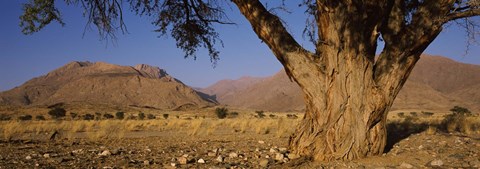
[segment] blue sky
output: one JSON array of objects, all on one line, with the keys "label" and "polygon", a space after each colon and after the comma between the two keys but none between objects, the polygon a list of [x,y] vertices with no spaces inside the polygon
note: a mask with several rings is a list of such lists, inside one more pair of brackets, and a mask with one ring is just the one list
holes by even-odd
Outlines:
[{"label": "blue sky", "polygon": [[[94,26],[85,29],[86,20],[82,15],[82,10],[78,7],[65,5],[61,0],[58,4],[66,24],[63,28],[58,23],[52,23],[43,30],[32,35],[23,35],[19,26],[19,17],[21,13],[21,3],[26,1],[2,0],[0,4],[0,19],[2,23],[0,27],[0,91],[8,90],[25,82],[30,79],[47,73],[71,61],[100,61],[122,65],[132,65],[144,63],[160,67],[173,76],[179,79],[188,85],[196,87],[205,87],[223,79],[236,79],[242,76],[269,76],[279,71],[281,66],[266,45],[262,43],[252,31],[250,26],[235,7],[227,8],[229,17],[238,25],[222,25],[216,26],[225,45],[224,48],[219,48],[221,57],[216,67],[212,67],[207,53],[203,50],[197,53],[197,60],[183,58],[184,54],[181,50],[176,48],[174,39],[170,37],[159,37],[158,33],[152,32],[155,28],[150,23],[150,18],[137,16],[127,12],[125,20],[129,34],[118,34],[116,43],[101,41]],[[480,64],[480,46],[471,46],[469,53],[465,55],[466,36],[464,31],[453,25],[445,29],[442,33],[429,47],[424,53],[446,56],[458,61],[473,64]],[[284,19],[288,24],[288,28],[302,45],[309,46],[309,42],[302,39],[301,33],[304,23],[304,11],[296,7],[296,3],[288,1],[292,14],[284,14]]]}]

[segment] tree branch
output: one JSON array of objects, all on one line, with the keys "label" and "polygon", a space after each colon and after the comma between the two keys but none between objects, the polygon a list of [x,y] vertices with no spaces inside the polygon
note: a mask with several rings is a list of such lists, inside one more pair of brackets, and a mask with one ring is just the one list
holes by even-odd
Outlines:
[{"label": "tree branch", "polygon": [[448,14],[444,21],[445,22],[451,21],[463,18],[471,17],[476,16],[480,16],[480,8],[476,8],[478,9],[465,10],[467,11],[460,12],[456,12]]}]

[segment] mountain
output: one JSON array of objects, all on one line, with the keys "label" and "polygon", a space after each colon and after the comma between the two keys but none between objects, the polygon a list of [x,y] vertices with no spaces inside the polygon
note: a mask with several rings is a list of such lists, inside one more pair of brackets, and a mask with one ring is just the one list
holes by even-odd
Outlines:
[{"label": "mountain", "polygon": [[185,85],[180,81],[167,74],[166,71],[159,68],[143,64],[137,65],[133,67],[129,66],[122,66],[100,62],[93,63],[89,62],[72,62],[51,72],[46,75],[35,78],[28,81],[22,85],[11,90],[0,93],[0,104],[23,106],[34,106],[51,105],[60,103],[87,104],[103,104],[123,106],[150,107],[160,109],[175,109],[187,107],[204,107],[214,105],[214,103],[204,100],[196,91]]},{"label": "mountain", "polygon": [[[448,58],[437,56],[422,55],[419,61],[402,89],[398,95],[391,110],[419,109],[426,110],[447,111],[455,105],[463,106],[475,111],[480,111],[480,66],[456,62]],[[217,96],[217,101],[222,104],[237,107],[257,110],[278,111],[301,111],[304,107],[303,96],[299,87],[294,83],[290,81],[283,70],[272,76],[261,79],[257,79],[253,84],[251,83],[242,90],[232,90],[226,97],[223,92],[217,92],[215,86],[220,85],[220,82],[211,86],[201,90]],[[228,85],[238,85],[234,83],[242,83],[242,79],[238,79],[228,84],[223,83],[223,89],[228,88]]]}]

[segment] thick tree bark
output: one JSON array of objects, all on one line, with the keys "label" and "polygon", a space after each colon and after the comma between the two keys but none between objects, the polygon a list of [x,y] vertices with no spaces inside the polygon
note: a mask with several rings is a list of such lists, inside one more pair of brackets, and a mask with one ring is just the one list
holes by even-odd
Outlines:
[{"label": "thick tree bark", "polygon": [[[254,31],[268,46],[283,65],[289,77],[300,86],[304,94],[306,105],[306,112],[295,133],[290,138],[289,145],[292,152],[300,155],[313,157],[316,161],[350,160],[383,153],[386,142],[386,116],[393,102],[425,48],[431,43],[440,32],[445,18],[437,16],[446,16],[454,0],[430,0],[419,3],[416,12],[412,14],[410,24],[406,20],[406,1],[401,0],[383,1],[316,1],[316,19],[318,30],[318,40],[315,53],[311,53],[300,46],[286,30],[278,17],[268,12],[259,0],[232,0],[251,24]],[[380,33],[385,41],[385,47],[379,57],[375,59],[377,41]]]}]

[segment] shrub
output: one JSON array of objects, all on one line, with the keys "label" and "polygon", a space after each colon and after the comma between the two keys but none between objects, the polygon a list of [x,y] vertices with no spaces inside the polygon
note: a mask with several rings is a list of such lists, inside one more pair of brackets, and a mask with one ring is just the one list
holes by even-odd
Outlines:
[{"label": "shrub", "polygon": [[163,118],[166,119],[168,119],[169,115],[170,114],[163,114]]},{"label": "shrub", "polygon": [[92,120],[96,117],[94,115],[90,114],[85,114],[84,116],[83,114],[83,119],[86,120]]},{"label": "shrub", "polygon": [[255,113],[256,113],[258,118],[264,118],[265,116],[264,111],[255,111]]},{"label": "shrub", "polygon": [[398,117],[405,117],[405,116],[404,112],[400,112],[396,115],[398,115]]},{"label": "shrub", "polygon": [[458,106],[455,106],[451,109],[450,110],[453,114],[464,115],[471,115],[472,113],[466,108]]},{"label": "shrub", "polygon": [[431,112],[423,112],[422,110],[422,114],[426,116],[431,116],[435,113]]},{"label": "shrub", "polygon": [[106,119],[112,119],[115,117],[113,115],[106,113],[102,116]]},{"label": "shrub", "polygon": [[56,107],[52,109],[47,113],[54,119],[59,119],[66,116],[66,110],[62,108]]},{"label": "shrub", "polygon": [[152,114],[147,114],[147,119],[156,119],[156,116]]},{"label": "shrub", "polygon": [[222,119],[226,118],[226,117],[228,114],[228,109],[226,108],[216,108],[215,111],[216,116],[220,119]]},{"label": "shrub", "polygon": [[34,118],[37,120],[46,120],[44,116],[42,115],[38,115]]},{"label": "shrub", "polygon": [[141,111],[138,115],[138,119],[140,120],[144,120],[145,118],[145,114],[142,112]]},{"label": "shrub", "polygon": [[101,120],[102,114],[98,112],[96,112],[95,115],[95,120]]},{"label": "shrub", "polygon": [[414,116],[418,116],[417,112],[410,112],[410,115]]},{"label": "shrub", "polygon": [[122,112],[118,112],[115,114],[116,118],[116,119],[123,120],[124,118],[124,114],[126,113]]},{"label": "shrub", "polygon": [[299,117],[297,115],[293,114],[287,114],[287,118],[292,119],[296,119]]},{"label": "shrub", "polygon": [[18,119],[23,121],[32,120],[32,116],[30,115],[22,115],[24,116],[19,116]]},{"label": "shrub", "polygon": [[5,114],[0,114],[0,121],[6,121],[11,120],[11,117]]},{"label": "shrub", "polygon": [[272,118],[276,118],[276,115],[273,114],[269,114],[269,117]]},{"label": "shrub", "polygon": [[239,113],[237,112],[231,112],[230,114],[229,112],[229,116],[233,118],[237,117]]},{"label": "shrub", "polygon": [[72,120],[76,118],[78,115],[77,113],[71,112],[70,115]]}]

